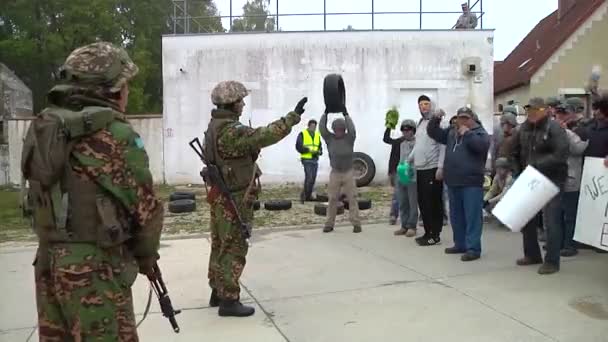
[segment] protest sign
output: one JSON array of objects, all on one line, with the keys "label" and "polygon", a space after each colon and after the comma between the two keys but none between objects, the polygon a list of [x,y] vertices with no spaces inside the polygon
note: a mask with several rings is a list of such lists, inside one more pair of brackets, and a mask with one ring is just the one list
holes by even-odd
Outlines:
[{"label": "protest sign", "polygon": [[577,215],[574,239],[579,242],[599,248],[608,251],[608,169],[603,163],[603,159],[587,157],[584,163]]},{"label": "protest sign", "polygon": [[516,180],[501,200],[495,207],[492,212],[499,220],[513,231],[518,232],[553,198],[559,193],[559,188],[550,180],[532,166],[527,166],[525,170],[518,176]]}]

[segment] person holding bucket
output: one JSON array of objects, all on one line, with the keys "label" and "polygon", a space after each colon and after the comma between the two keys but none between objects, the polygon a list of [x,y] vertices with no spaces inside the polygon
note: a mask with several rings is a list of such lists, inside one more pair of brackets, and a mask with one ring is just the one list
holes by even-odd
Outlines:
[{"label": "person holding bucket", "polygon": [[430,137],[440,143],[446,145],[445,164],[445,182],[448,187],[448,194],[450,205],[450,220],[452,227],[455,246],[445,249],[445,254],[462,254],[461,261],[470,261],[479,259],[481,254],[481,239],[483,220],[483,190],[485,165],[490,145],[490,138],[480,122],[476,114],[468,107],[464,107],[457,110],[456,128],[440,128],[441,116],[435,115],[429,123],[427,130]]},{"label": "person holding bucket", "polygon": [[[525,107],[527,114],[527,119],[520,127],[514,137],[511,153],[512,165],[518,174],[529,165],[537,170],[562,190],[568,176],[568,170],[569,140],[566,132],[556,120],[552,120],[546,110],[547,106],[542,98],[532,98]],[[563,226],[559,221],[561,217],[560,194],[552,197],[543,209],[547,220],[545,224],[547,231],[546,253],[544,263],[538,241],[536,222],[532,219],[522,228],[524,257],[516,261],[517,265],[524,266],[538,264],[544,264],[538,269],[538,274],[550,274],[558,272],[560,268],[560,254],[563,232]]]},{"label": "person holding bucket", "polygon": [[408,237],[415,237],[418,218],[418,210],[417,191],[416,176],[414,171],[408,162],[409,157],[413,150],[415,145],[415,141],[416,123],[412,120],[403,120],[400,127],[403,137],[400,144],[400,161],[397,167],[397,175],[395,185],[397,192],[401,222],[401,229],[395,232],[395,235],[404,235]]}]

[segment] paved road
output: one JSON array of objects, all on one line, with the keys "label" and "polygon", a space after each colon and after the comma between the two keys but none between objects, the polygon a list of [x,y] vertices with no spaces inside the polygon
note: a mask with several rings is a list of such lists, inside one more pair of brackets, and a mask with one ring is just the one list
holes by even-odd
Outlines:
[{"label": "paved road", "polygon": [[[163,241],[161,263],[173,303],[184,311],[177,317],[183,331],[176,335],[159,312],[158,304],[153,301],[152,312],[139,329],[142,341],[374,341],[509,341],[549,341],[608,342],[608,256],[584,250],[576,257],[564,261],[560,273],[543,277],[536,273],[537,267],[517,267],[514,262],[521,252],[521,236],[489,225],[484,232],[484,252],[482,259],[469,263],[462,263],[457,256],[443,255],[443,249],[450,245],[451,230],[447,229],[442,246],[418,248],[412,239],[391,236],[393,228],[386,225],[365,226],[363,234],[352,234],[349,228],[340,228],[328,235],[315,230],[257,233],[243,278],[243,300],[256,306],[256,315],[246,319],[217,317],[216,309],[207,308],[209,292],[206,282],[206,270],[210,243],[205,239],[171,240]],[[0,307],[0,341],[37,341],[32,262],[34,247],[12,247],[0,248],[0,291],[3,301]],[[140,318],[147,299],[147,283],[139,277],[134,291],[136,308]]]}]

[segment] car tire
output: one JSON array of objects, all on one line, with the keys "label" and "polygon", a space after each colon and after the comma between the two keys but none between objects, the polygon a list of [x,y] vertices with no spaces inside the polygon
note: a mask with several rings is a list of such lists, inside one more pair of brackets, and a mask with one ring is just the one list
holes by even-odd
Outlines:
[{"label": "car tire", "polygon": [[317,194],[315,200],[313,201],[318,202],[328,202],[329,200],[328,195],[324,194]]},{"label": "car tire", "polygon": [[252,207],[254,211],[260,210],[261,206],[261,205],[260,201],[256,200],[255,202],[254,200]]},{"label": "car tire", "polygon": [[288,200],[270,200],[272,201],[268,201],[264,202],[264,208],[267,210],[271,211],[288,210],[292,208],[292,201]]},{"label": "car tire", "polygon": [[343,79],[341,75],[337,74],[328,74],[324,80],[323,89],[324,99],[327,113],[339,113],[343,111],[345,107],[345,87]]},{"label": "car tire", "polygon": [[175,192],[170,195],[169,200],[170,202],[174,201],[187,199],[192,200],[196,200],[196,196],[195,193],[191,192]]},{"label": "car tire", "polygon": [[370,184],[374,178],[376,173],[376,169],[375,164],[372,158],[368,155],[364,153],[360,152],[354,152],[353,157],[353,169],[357,188],[366,186]]},{"label": "car tire", "polygon": [[[323,216],[327,216],[328,208],[328,203],[319,203],[314,205],[314,212],[316,215]],[[344,209],[344,205],[342,202],[338,202],[337,205],[337,214],[340,215],[344,213],[345,207]]]},{"label": "car tire", "polygon": [[[359,211],[360,210],[367,210],[371,208],[372,206],[372,201],[369,199],[357,199]],[[345,210],[349,210],[349,204],[347,200],[344,200],[343,202]]]},{"label": "car tire", "polygon": [[188,199],[180,199],[182,200],[177,200],[169,202],[168,208],[171,213],[183,213],[192,212],[196,210],[196,203],[194,200]]}]

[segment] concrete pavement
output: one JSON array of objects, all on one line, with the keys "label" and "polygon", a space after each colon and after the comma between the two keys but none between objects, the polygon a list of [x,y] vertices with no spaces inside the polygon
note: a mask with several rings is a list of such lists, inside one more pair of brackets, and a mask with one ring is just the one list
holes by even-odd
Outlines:
[{"label": "concrete pavement", "polygon": [[[152,312],[138,329],[142,341],[411,341],[562,341],[608,342],[608,255],[583,250],[576,258],[563,259],[561,273],[543,277],[536,273],[537,267],[517,267],[514,261],[521,255],[521,236],[489,225],[484,230],[484,251],[481,260],[464,263],[456,256],[444,255],[443,249],[451,245],[449,228],[444,231],[442,245],[432,247],[418,247],[412,239],[391,235],[395,227],[380,224],[365,226],[362,234],[353,234],[350,227],[338,228],[332,234],[323,234],[319,229],[277,232],[258,232],[255,236],[243,277],[242,300],[256,307],[256,314],[249,318],[219,318],[216,309],[207,308],[209,292],[206,282],[206,270],[210,243],[205,239],[163,240],[160,263],[174,306],[184,311],[176,317],[182,330],[178,335],[173,333],[167,320],[159,314],[158,302],[152,301]],[[32,261],[35,248],[30,247],[7,247],[0,249],[0,287],[2,302],[0,306],[0,341],[37,341]],[[136,310],[140,318],[147,299],[148,289],[144,278],[138,278],[134,290]]]}]

